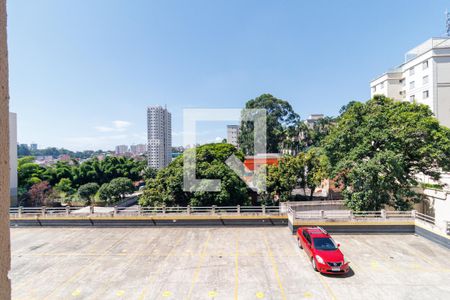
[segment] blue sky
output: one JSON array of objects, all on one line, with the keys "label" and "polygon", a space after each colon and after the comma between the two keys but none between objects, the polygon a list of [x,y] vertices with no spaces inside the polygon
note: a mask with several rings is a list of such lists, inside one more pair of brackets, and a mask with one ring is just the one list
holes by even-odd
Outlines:
[{"label": "blue sky", "polygon": [[[173,116],[173,145],[182,144],[182,109],[195,107],[206,108],[241,108],[246,101],[264,93],[270,93],[291,103],[297,113],[305,118],[312,113],[337,114],[341,106],[352,100],[366,101],[370,94],[369,81],[387,69],[401,63],[406,51],[433,36],[442,36],[445,30],[444,10],[449,6],[448,1],[389,0],[375,1],[347,0],[337,1],[201,0],[124,1],[120,0],[42,0],[38,1],[8,0],[8,15],[11,111],[18,113],[18,138],[20,143],[37,142],[41,147],[54,146],[75,150],[90,149],[110,149],[119,144],[141,143],[146,141],[146,106],[154,104],[167,105]],[[199,141],[207,142],[226,135],[225,122],[200,125]]]}]

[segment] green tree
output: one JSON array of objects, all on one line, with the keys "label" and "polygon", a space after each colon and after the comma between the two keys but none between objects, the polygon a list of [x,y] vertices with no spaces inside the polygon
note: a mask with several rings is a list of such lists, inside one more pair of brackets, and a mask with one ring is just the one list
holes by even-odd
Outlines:
[{"label": "green tree", "polygon": [[75,191],[72,187],[72,182],[70,179],[66,178],[62,178],[55,186],[54,189],[58,192],[63,195],[63,197],[72,195],[76,192]]},{"label": "green tree", "polygon": [[112,180],[109,184],[109,186],[112,192],[114,198],[123,199],[126,195],[131,193],[134,191],[134,187],[132,181],[128,178],[120,177]]},{"label": "green tree", "polygon": [[[298,123],[299,117],[293,110],[289,102],[276,98],[269,94],[264,94],[256,98],[248,101],[245,106],[245,109],[265,109],[267,114],[267,152],[272,153],[278,153],[287,135],[288,128]],[[254,154],[254,126],[253,122],[246,121],[242,121],[240,134],[238,138],[239,145],[245,154],[251,155]]]},{"label": "green tree", "polygon": [[89,204],[93,202],[94,197],[98,191],[100,187],[97,183],[93,182],[79,186],[78,193],[79,197],[84,200]]},{"label": "green tree", "polygon": [[187,170],[191,172],[196,172],[197,178],[206,179],[221,179],[221,184],[219,192],[193,191],[191,192],[183,190],[183,165],[184,155],[193,149],[186,150],[183,155],[176,158],[168,167],[163,169],[158,172],[156,177],[147,181],[147,186],[139,200],[139,203],[144,206],[185,206],[189,205],[196,206],[208,206],[212,205],[225,206],[243,205],[250,203],[249,197],[246,184],[225,164],[226,159],[233,154],[243,162],[244,155],[233,146],[228,144],[207,144],[196,148],[196,154],[197,164],[195,170]]},{"label": "green tree", "polygon": [[438,181],[441,170],[450,170],[450,129],[440,126],[438,121],[433,115],[428,106],[413,103],[394,101],[383,96],[376,96],[366,103],[357,102],[347,107],[339,118],[337,124],[323,142],[323,146],[332,166],[332,174],[345,185],[344,196],[348,206],[356,210],[378,210],[388,203],[397,209],[407,209],[421,196],[410,188],[417,186],[416,175],[420,173],[427,174]]}]

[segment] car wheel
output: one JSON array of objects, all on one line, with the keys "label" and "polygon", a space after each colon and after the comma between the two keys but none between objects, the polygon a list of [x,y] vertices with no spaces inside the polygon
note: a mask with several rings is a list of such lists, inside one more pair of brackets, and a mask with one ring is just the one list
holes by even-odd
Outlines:
[{"label": "car wheel", "polygon": [[313,269],[317,272],[318,271],[315,260],[314,258],[311,258],[311,261]]}]

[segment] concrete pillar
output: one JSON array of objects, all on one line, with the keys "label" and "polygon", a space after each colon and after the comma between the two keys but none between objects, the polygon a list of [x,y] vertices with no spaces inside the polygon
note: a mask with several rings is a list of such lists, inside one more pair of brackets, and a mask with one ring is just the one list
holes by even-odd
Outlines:
[{"label": "concrete pillar", "polygon": [[416,217],[417,210],[416,212],[416,210],[412,210],[411,212],[411,216],[414,220]]},{"label": "concrete pillar", "polygon": [[266,206],[264,205],[262,205],[262,214],[265,215],[266,215]]},{"label": "concrete pillar", "polygon": [[141,216],[142,214],[142,206],[140,205],[138,205],[138,215]]},{"label": "concrete pillar", "polygon": [[237,205],[237,214],[240,215],[241,213],[241,206],[239,205]]},{"label": "concrete pillar", "polygon": [[69,216],[70,214],[70,206],[69,205],[65,207],[66,211],[66,215]]},{"label": "concrete pillar", "polygon": [[349,219],[352,220],[354,219],[353,211],[350,211],[349,214]]},{"label": "concrete pillar", "polygon": [[191,207],[189,204],[187,207],[187,214],[190,215],[191,213]]},{"label": "concrete pillar", "polygon": [[212,214],[214,215],[216,212],[216,205],[213,205],[212,208]]},{"label": "concrete pillar", "polygon": [[11,299],[11,286],[8,274],[11,266],[10,243],[9,212],[10,202],[9,171],[10,173],[9,162],[9,97],[7,41],[7,33],[6,29],[7,25],[6,4],[6,0],[0,0],[0,175],[0,264],[0,299]]},{"label": "concrete pillar", "polygon": [[90,206],[90,215],[93,215],[95,211],[94,208],[94,206]]},{"label": "concrete pillar", "polygon": [[23,211],[23,207],[21,205],[18,209],[18,217],[21,218],[22,216]]},{"label": "concrete pillar", "polygon": [[118,212],[118,206],[114,206],[113,216],[117,216]]},{"label": "concrete pillar", "polygon": [[166,214],[166,208],[165,204],[162,208],[162,213],[165,214]]},{"label": "concrete pillar", "polygon": [[325,219],[325,211],[324,210],[320,210],[320,217],[321,219]]},{"label": "concrete pillar", "polygon": [[386,219],[387,217],[386,210],[382,209],[381,212],[381,217],[382,219]]},{"label": "concrete pillar", "polygon": [[42,206],[41,210],[41,214],[44,218],[46,215],[46,206]]}]

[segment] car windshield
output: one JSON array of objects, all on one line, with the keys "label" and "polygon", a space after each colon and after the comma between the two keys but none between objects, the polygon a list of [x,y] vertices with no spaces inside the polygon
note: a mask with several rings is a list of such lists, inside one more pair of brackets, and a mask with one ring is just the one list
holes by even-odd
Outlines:
[{"label": "car windshield", "polygon": [[314,238],[313,242],[314,244],[314,248],[318,250],[336,250],[337,248],[336,244],[334,242],[331,238]]}]

